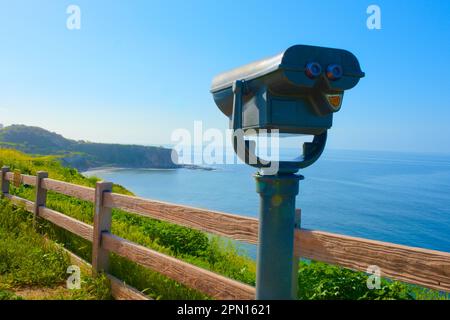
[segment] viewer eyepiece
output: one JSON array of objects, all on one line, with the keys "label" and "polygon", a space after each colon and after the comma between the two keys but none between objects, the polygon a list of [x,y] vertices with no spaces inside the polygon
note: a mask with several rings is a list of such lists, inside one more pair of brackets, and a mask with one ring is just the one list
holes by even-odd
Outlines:
[{"label": "viewer eyepiece", "polygon": [[328,79],[332,80],[332,81],[340,79],[343,75],[343,67],[337,64],[332,64],[327,67],[327,72],[326,74]]},{"label": "viewer eyepiece", "polygon": [[311,62],[306,65],[305,73],[311,80],[320,76],[322,72],[322,68],[320,64],[316,62]]}]

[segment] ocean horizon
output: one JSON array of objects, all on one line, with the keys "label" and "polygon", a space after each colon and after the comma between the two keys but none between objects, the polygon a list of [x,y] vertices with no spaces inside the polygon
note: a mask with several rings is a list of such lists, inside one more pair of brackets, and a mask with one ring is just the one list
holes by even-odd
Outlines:
[{"label": "ocean horizon", "polygon": [[[323,156],[312,166],[300,171],[306,177],[300,184],[300,188],[295,205],[302,210],[302,228],[313,229],[418,247],[450,252],[450,155],[442,154],[372,151],[338,150],[325,150]],[[228,165],[208,165],[215,170],[178,169],[174,170],[111,168],[98,168],[83,172],[87,176],[96,176],[104,180],[122,185],[140,197],[258,218],[259,197],[256,192],[254,177],[255,169],[244,164],[230,164]],[[238,246],[254,259],[256,252],[255,246],[242,244]]]}]

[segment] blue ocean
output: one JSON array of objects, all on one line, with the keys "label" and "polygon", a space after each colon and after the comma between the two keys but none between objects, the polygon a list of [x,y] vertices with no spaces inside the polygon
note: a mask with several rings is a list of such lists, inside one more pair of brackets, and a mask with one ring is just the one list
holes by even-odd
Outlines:
[{"label": "blue ocean", "polygon": [[[390,242],[450,252],[450,155],[330,150],[326,150],[321,158],[312,166],[300,172],[306,177],[300,184],[300,191],[297,197],[297,207],[302,209],[302,227]],[[255,169],[241,164],[213,165],[215,170],[178,169],[174,170],[137,169],[102,169],[87,171],[85,175],[94,175],[108,181],[121,184],[141,197],[254,217],[258,217],[259,198],[255,190],[255,182],[253,176]],[[255,246],[243,245],[251,257],[255,256]]]}]

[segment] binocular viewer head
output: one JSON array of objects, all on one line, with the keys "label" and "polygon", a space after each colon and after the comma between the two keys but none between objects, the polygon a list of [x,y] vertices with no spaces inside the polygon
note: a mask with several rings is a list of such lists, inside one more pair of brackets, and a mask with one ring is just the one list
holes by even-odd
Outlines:
[{"label": "binocular viewer head", "polygon": [[[275,56],[248,64],[239,68],[220,74],[213,79],[211,90],[216,104],[222,112],[234,122],[234,129],[278,129],[280,133],[289,133],[318,135],[323,133],[332,126],[332,115],[341,109],[344,91],[353,88],[364,75],[360,68],[359,62],[353,54],[345,50],[303,45],[296,45]],[[237,97],[235,84],[238,80],[242,84]],[[240,99],[239,110],[236,110],[236,99]]]}]

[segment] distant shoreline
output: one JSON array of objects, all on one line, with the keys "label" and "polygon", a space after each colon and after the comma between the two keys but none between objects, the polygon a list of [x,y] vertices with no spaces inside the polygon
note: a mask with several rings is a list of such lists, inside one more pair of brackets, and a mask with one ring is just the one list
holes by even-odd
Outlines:
[{"label": "distant shoreline", "polygon": [[88,169],[80,171],[83,175],[84,174],[88,172],[101,171],[116,171],[131,170],[154,171],[174,171],[179,169],[198,170],[208,171],[212,171],[216,170],[215,168],[198,166],[196,165],[179,165],[178,167],[172,168],[168,168],[150,167],[146,168],[138,167],[124,167],[108,166],[104,166],[88,168]]}]

